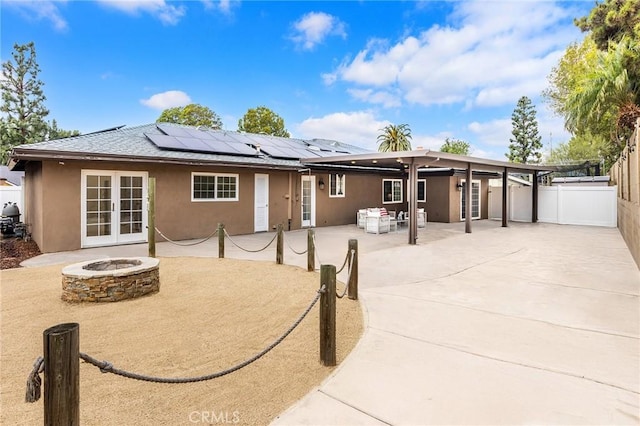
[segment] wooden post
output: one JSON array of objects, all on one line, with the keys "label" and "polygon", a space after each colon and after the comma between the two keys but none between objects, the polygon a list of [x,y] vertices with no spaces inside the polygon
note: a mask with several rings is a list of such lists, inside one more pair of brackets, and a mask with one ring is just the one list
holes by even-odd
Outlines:
[{"label": "wooden post", "polygon": [[465,203],[465,233],[472,233],[472,171],[472,167],[471,163],[468,163],[466,173],[466,184],[464,189]]},{"label": "wooden post", "polygon": [[315,254],[314,233],[314,229],[308,229],[307,242],[308,249],[307,250],[307,270],[310,272],[315,270]]},{"label": "wooden post", "polygon": [[225,233],[224,224],[222,223],[218,223],[218,258],[224,258],[225,256]]},{"label": "wooden post", "polygon": [[336,269],[335,265],[321,265],[321,288],[325,285],[325,291],[321,294],[320,303],[320,359],[324,366],[336,366]]},{"label": "wooden post", "polygon": [[350,255],[351,253],[349,260],[350,272],[348,284],[348,298],[354,300],[358,299],[358,239],[350,239],[348,244],[348,248]]},{"label": "wooden post", "polygon": [[46,329],[43,334],[44,351],[44,425],[80,425],[79,418],[79,323],[64,323]]},{"label": "wooden post", "polygon": [[277,228],[277,237],[276,258],[276,263],[279,264],[283,264],[283,225],[278,223]]},{"label": "wooden post", "polygon": [[150,177],[148,180],[148,253],[149,257],[156,258],[155,223],[155,203],[156,181],[155,177]]},{"label": "wooden post", "polygon": [[417,238],[417,189],[418,172],[417,170],[418,166],[414,163],[414,159],[412,159],[409,168],[408,184],[410,188],[410,196],[408,205],[409,219],[408,227],[409,231],[409,238],[408,243],[415,246]]},{"label": "wooden post", "polygon": [[532,200],[532,223],[538,223],[538,172],[534,170],[533,175]]},{"label": "wooden post", "polygon": [[508,169],[505,167],[503,171],[502,182],[502,227],[508,227],[508,211],[507,207],[508,197]]}]

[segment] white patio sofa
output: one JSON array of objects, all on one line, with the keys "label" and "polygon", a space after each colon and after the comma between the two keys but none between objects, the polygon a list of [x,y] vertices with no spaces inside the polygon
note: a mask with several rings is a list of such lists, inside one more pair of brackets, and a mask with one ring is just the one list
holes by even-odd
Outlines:
[{"label": "white patio sofa", "polygon": [[378,234],[390,232],[390,224],[391,220],[389,215],[385,208],[380,209],[375,208],[373,209],[367,209],[367,212],[365,226],[365,232]]}]

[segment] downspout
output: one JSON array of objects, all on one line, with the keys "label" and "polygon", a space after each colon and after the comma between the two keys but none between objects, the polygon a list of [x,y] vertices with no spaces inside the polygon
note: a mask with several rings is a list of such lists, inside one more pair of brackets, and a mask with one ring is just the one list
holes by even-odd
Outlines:
[{"label": "downspout", "polygon": [[292,217],[293,203],[294,198],[292,195],[292,174],[291,170],[288,174],[288,190],[287,197],[289,198],[289,202],[287,203],[288,209],[288,231],[292,230],[291,229]]}]

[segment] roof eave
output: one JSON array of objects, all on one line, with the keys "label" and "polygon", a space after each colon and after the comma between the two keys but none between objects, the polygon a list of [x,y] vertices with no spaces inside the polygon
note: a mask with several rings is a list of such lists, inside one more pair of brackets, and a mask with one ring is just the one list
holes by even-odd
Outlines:
[{"label": "roof eave", "polygon": [[39,150],[36,152],[27,152],[31,150],[17,151],[15,148],[11,156],[10,165],[14,163],[12,170],[22,170],[14,168],[20,166],[24,167],[24,163],[28,161],[61,161],[65,160],[86,161],[118,161],[130,163],[151,163],[185,165],[213,165],[229,167],[245,167],[272,169],[294,170],[298,169],[301,165],[300,163],[290,165],[269,163],[232,162],[221,160],[186,159],[149,156],[140,156],[132,157],[108,154],[83,153],[63,151],[51,151]]}]

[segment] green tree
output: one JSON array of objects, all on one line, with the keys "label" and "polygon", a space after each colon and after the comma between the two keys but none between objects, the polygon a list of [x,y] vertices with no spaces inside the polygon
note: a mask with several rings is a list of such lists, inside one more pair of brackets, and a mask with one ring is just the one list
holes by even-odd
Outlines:
[{"label": "green tree", "polygon": [[47,124],[44,119],[49,113],[44,104],[46,98],[42,90],[43,82],[37,78],[40,69],[36,59],[35,43],[31,42],[23,45],[15,43],[12,58],[2,64],[2,78],[0,84],[2,95],[2,103],[0,111],[5,114],[2,118],[1,145],[0,151],[2,163],[6,164],[9,154],[14,146],[44,140],[47,129]]},{"label": "green tree", "polygon": [[80,132],[77,130],[64,130],[59,128],[55,119],[53,119],[48,125],[47,135],[47,139],[50,140],[60,139],[80,135]]},{"label": "green tree", "polygon": [[264,106],[260,106],[256,108],[250,108],[238,122],[238,131],[242,131],[250,133],[264,134],[289,138],[291,134],[286,130],[284,120],[276,113]]},{"label": "green tree", "polygon": [[588,134],[574,136],[567,142],[561,143],[555,148],[551,150],[550,154],[544,163],[551,164],[569,164],[589,160],[596,160],[605,159],[609,156],[607,140],[601,137]]},{"label": "green tree", "polygon": [[165,109],[156,121],[157,122],[163,122],[181,124],[193,126],[205,126],[211,129],[222,129],[222,122],[219,116],[209,108],[198,104],[190,104],[183,107],[176,107]]},{"label": "green tree", "polygon": [[396,125],[390,124],[379,130],[383,132],[377,137],[378,145],[378,152],[385,152],[406,151],[411,150],[410,140],[412,137],[410,128],[408,124],[402,124]]},{"label": "green tree", "polygon": [[521,163],[525,164],[530,163],[536,164],[540,162],[542,155],[540,151],[542,147],[541,138],[538,132],[538,126],[535,108],[528,97],[522,96],[519,100],[512,114],[513,138],[510,138],[509,153],[505,154],[508,158],[510,162]]},{"label": "green tree", "polygon": [[624,36],[640,40],[640,2],[637,0],[606,0],[601,3],[596,3],[595,7],[591,10],[588,16],[573,20],[575,23],[583,32],[589,32],[591,37],[601,51],[606,51],[609,47],[609,42],[619,43]]},{"label": "green tree", "polygon": [[638,82],[629,78],[628,70],[625,65],[627,56],[636,54],[640,46],[626,37],[616,44],[612,44],[607,52],[597,51],[596,65],[576,78],[576,89],[569,92],[564,99],[564,105],[565,127],[574,134],[589,132],[602,135],[608,130],[614,143],[623,146],[633,129],[636,117],[640,117],[640,108],[635,102]]},{"label": "green tree", "polygon": [[585,37],[581,44],[573,43],[569,45],[560,61],[552,70],[548,77],[549,87],[543,91],[543,96],[555,113],[561,116],[565,116],[568,112],[567,99],[571,93],[579,91],[583,80],[583,76],[596,67],[598,59],[598,50],[596,45],[590,37]]},{"label": "green tree", "polygon": [[470,151],[470,144],[467,142],[462,140],[446,138],[444,144],[440,147],[440,151],[450,153],[462,155],[469,155]]}]

